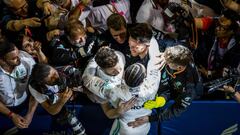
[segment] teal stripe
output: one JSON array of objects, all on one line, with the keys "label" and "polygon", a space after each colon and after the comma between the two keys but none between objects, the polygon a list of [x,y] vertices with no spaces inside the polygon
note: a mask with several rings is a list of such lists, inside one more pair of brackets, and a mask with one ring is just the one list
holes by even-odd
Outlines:
[{"label": "teal stripe", "polygon": [[120,123],[118,118],[117,120],[117,126],[115,130],[114,130],[112,135],[117,135],[119,133],[120,127]]}]

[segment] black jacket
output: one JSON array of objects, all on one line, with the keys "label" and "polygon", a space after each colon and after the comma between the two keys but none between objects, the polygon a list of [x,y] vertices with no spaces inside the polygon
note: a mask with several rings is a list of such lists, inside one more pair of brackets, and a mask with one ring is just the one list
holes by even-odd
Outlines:
[{"label": "black jacket", "polygon": [[94,56],[102,44],[103,41],[99,39],[97,35],[87,33],[87,36],[86,43],[84,46],[80,47],[75,46],[70,43],[66,35],[61,36],[60,38],[56,39],[53,40],[50,46],[52,47],[52,53],[50,61],[50,63],[56,66],[60,66],[72,64],[79,67],[84,67],[87,63],[90,57]]},{"label": "black jacket", "polygon": [[170,106],[164,110],[155,115],[150,116],[149,119],[151,121],[155,121],[159,120],[161,121],[168,120],[174,117],[177,117],[189,107],[193,99],[196,98],[202,94],[202,84],[201,79],[198,73],[194,64],[189,64],[186,68],[182,73],[176,74],[176,76],[174,79],[170,74],[173,74],[174,71],[172,70],[167,66],[164,67],[162,71],[161,79],[159,88],[158,92],[158,96],[163,96],[167,101],[171,99],[175,101],[173,105]]}]

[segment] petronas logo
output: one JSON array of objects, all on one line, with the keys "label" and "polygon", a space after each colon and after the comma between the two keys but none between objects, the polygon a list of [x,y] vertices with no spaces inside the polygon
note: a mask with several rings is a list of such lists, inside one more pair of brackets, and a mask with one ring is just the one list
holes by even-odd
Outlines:
[{"label": "petronas logo", "polygon": [[233,124],[235,125],[231,126],[223,131],[221,134],[222,135],[234,135],[234,133],[238,131],[238,124]]},{"label": "petronas logo", "polygon": [[166,72],[163,72],[162,77],[164,80],[166,77]]}]

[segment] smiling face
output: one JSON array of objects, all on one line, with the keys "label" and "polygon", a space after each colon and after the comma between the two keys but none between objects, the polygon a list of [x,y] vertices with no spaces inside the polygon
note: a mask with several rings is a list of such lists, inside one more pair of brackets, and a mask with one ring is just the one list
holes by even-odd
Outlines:
[{"label": "smiling face", "polygon": [[135,57],[140,55],[144,53],[147,48],[147,45],[142,43],[140,43],[136,40],[131,37],[129,39],[129,45],[131,53],[132,56]]},{"label": "smiling face", "polygon": [[114,39],[120,44],[122,44],[126,41],[127,37],[127,30],[124,26],[120,26],[122,27],[118,30],[114,30],[113,28],[109,28],[111,34]]}]

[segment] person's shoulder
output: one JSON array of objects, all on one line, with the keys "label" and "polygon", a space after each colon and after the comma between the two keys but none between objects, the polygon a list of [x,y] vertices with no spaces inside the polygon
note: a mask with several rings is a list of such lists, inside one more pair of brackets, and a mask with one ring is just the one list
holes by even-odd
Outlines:
[{"label": "person's shoulder", "polygon": [[33,59],[33,57],[31,55],[24,51],[20,50],[19,51],[19,57],[22,58],[28,58]]},{"label": "person's shoulder", "polygon": [[190,74],[188,75],[192,74],[196,74],[198,72],[197,69],[196,65],[194,63],[190,63],[186,66],[188,67],[185,69],[187,74]]},{"label": "person's shoulder", "polygon": [[115,52],[120,60],[121,60],[123,65],[127,64],[126,63],[125,57],[123,53],[119,51],[115,51]]},{"label": "person's shoulder", "polygon": [[19,54],[20,59],[21,57],[21,61],[22,61],[29,65],[34,65],[36,63],[34,59],[31,55],[24,51],[21,51],[20,49]]}]

